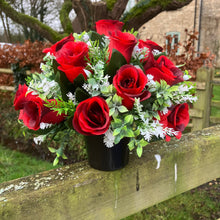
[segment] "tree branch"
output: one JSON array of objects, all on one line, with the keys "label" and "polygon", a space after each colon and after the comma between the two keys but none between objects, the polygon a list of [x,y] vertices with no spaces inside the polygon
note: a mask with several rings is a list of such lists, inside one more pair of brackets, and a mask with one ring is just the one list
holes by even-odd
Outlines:
[{"label": "tree branch", "polygon": [[133,28],[137,30],[145,23],[163,11],[177,10],[178,9],[179,9],[193,1],[191,0],[170,0],[166,1],[162,0],[145,0],[141,1],[133,8],[120,19],[125,23],[125,24],[124,28],[129,30],[129,29]]},{"label": "tree branch", "polygon": [[123,12],[124,12],[128,2],[128,0],[118,0],[114,5],[113,9],[110,12],[109,10],[108,16],[110,19],[119,20]]},{"label": "tree branch", "polygon": [[73,32],[73,29],[72,24],[69,18],[69,14],[72,9],[72,4],[71,0],[65,0],[60,11],[60,18],[61,24],[63,28],[64,32],[69,34]]},{"label": "tree branch", "polygon": [[6,16],[10,18],[15,22],[24,26],[26,26],[32,28],[40,33],[41,35],[52,43],[54,43],[61,39],[62,39],[63,36],[45,24],[44,24],[37,19],[33,17],[18,12],[11,7],[10,4],[3,0],[0,0],[0,7],[2,11],[6,14]]}]

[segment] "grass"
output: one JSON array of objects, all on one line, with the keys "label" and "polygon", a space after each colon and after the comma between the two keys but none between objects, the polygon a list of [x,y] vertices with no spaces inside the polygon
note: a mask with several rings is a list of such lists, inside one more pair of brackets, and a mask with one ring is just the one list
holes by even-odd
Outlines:
[{"label": "grass", "polygon": [[[213,87],[213,99],[211,100],[216,101],[220,101],[220,85],[217,85]],[[220,109],[216,107],[212,107],[211,110],[211,115],[213,116],[220,117]]]},{"label": "grass", "polygon": [[205,220],[217,220],[220,216],[220,205],[219,201],[220,195],[220,183],[213,181],[213,184],[204,186],[195,190],[192,190],[179,195],[169,200],[163,202],[147,209],[134,215],[128,217],[123,220],[200,220],[198,219]]},{"label": "grass", "polygon": [[51,163],[45,161],[39,160],[26,154],[13,150],[13,151],[0,145],[0,183],[11,180],[30,175],[55,168]]}]

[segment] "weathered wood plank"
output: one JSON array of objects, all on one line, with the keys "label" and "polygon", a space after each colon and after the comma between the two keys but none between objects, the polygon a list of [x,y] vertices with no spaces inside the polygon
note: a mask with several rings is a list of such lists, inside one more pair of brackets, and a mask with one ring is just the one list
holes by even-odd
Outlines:
[{"label": "weathered wood plank", "polygon": [[191,117],[198,118],[202,118],[203,116],[203,110],[197,109],[189,109],[189,114],[191,119]]},{"label": "weathered wood plank", "polygon": [[[13,74],[13,71],[11,69],[5,68],[0,68],[0,73]],[[31,71],[30,70],[26,70],[26,74],[29,75],[31,74]]]},{"label": "weathered wood plank", "polygon": [[205,90],[206,88],[206,82],[196,82],[196,89],[199,90]]},{"label": "weathered wood plank", "polygon": [[220,108],[220,101],[212,100],[211,105],[213,107],[215,107]]},{"label": "weathered wood plank", "polygon": [[[128,216],[153,205],[219,177],[220,177],[220,125],[195,132],[183,136],[181,140],[172,139],[170,143],[159,141],[148,145],[144,151],[142,158],[137,158],[137,156],[132,154],[128,165],[124,168],[120,170],[112,172],[104,172],[92,169],[88,165],[86,161],[28,177],[0,184],[0,215],[2,220],[27,219],[34,219],[49,220],[79,219],[88,220],[106,220],[119,219]],[[155,158],[156,154],[160,155],[161,159],[160,164]]]},{"label": "weathered wood plank", "polygon": [[11,69],[5,68],[0,68],[0,73],[2,73],[13,74],[13,71]]},{"label": "weathered wood plank", "polygon": [[220,79],[214,78],[212,81],[211,80],[212,84],[216,85],[220,85]]},{"label": "weathered wood plank", "polygon": [[0,86],[0,90],[13,91],[16,89],[12,86]]},{"label": "weathered wood plank", "polygon": [[202,68],[197,71],[197,79],[196,83],[205,83],[205,90],[203,90],[197,89],[196,92],[198,99],[196,103],[194,103],[193,108],[199,110],[203,111],[203,118],[195,117],[192,119],[193,126],[192,131],[198,130],[202,130],[201,129],[209,126],[210,119],[209,118],[211,111],[211,107],[212,89],[213,87],[211,82],[213,78],[213,69]]},{"label": "weathered wood plank", "polygon": [[210,122],[213,124],[220,124],[220,117],[218,117],[210,116]]}]

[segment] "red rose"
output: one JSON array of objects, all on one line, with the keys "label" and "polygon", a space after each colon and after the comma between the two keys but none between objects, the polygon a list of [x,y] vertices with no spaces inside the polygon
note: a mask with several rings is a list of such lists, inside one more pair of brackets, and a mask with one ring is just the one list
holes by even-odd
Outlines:
[{"label": "red rose", "polygon": [[87,78],[87,76],[85,72],[83,67],[76,66],[76,67],[71,65],[67,65],[63,64],[62,66],[58,66],[58,69],[65,73],[66,76],[71,83],[73,83],[74,79],[78,77],[81,73],[83,75],[86,80]]},{"label": "red rose", "polygon": [[124,23],[117,20],[100,20],[96,22],[96,30],[98,34],[103,35],[103,34],[107,36],[109,36],[109,33],[113,31],[119,30],[121,31],[124,24]]},{"label": "red rose", "polygon": [[183,103],[185,104],[181,104],[174,106],[176,107],[171,108],[170,112],[167,118],[168,123],[168,127],[172,128],[176,131],[180,131],[179,132],[178,136],[176,136],[178,139],[181,138],[182,130],[183,132],[185,128],[189,122],[189,108],[187,103]]},{"label": "red rose", "polygon": [[119,51],[125,58],[127,62],[128,63],[129,63],[131,58],[133,49],[136,44],[137,44],[137,40],[133,34],[128,33],[124,33],[120,31],[114,31],[116,32],[111,32],[110,37],[109,49],[110,55],[110,59],[112,54],[113,49],[115,49]]},{"label": "red rose", "polygon": [[117,94],[123,98],[122,103],[125,107],[126,106],[129,110],[133,108],[134,100],[134,98],[140,98],[140,102],[141,101],[148,99],[151,95],[151,93],[145,89],[146,84],[148,80],[146,76],[141,69],[139,69],[131,65],[128,64],[121,67],[116,74],[113,79],[113,84],[117,90]]},{"label": "red rose", "polygon": [[69,36],[64,38],[58,42],[53,45],[49,48],[44,49],[43,52],[46,53],[50,52],[52,54],[57,57],[59,50],[62,49],[62,48],[66,43],[71,41],[74,42],[74,38],[71,33]]},{"label": "red rose", "polygon": [[109,109],[109,108],[106,102],[103,98],[96,96],[97,97],[92,97],[83,101],[77,106],[76,111],[74,115],[73,122],[73,126],[76,131],[84,135],[100,135],[105,133],[108,129],[110,124]]},{"label": "red rose", "polygon": [[165,80],[169,85],[174,85],[178,83],[183,81],[183,74],[168,58],[164,56],[160,56],[157,61],[153,62],[152,61],[152,66],[146,65],[144,67],[146,75],[147,74],[153,75],[155,81]]},{"label": "red rose", "polygon": [[[41,122],[53,124],[59,123],[64,120],[64,116],[62,115],[57,115],[57,112],[52,111],[48,108],[44,106],[45,102],[38,96],[37,95],[33,95],[32,92],[30,92],[26,94],[28,87],[25,85],[19,85],[18,91],[17,91],[14,102],[14,106],[15,110],[20,110],[19,120],[23,120],[23,121],[26,126],[30,129],[34,130],[38,130],[40,128],[40,124]],[[51,101],[53,100],[48,100]]]},{"label": "red rose", "polygon": [[74,42],[70,41],[72,42],[68,42],[64,45],[63,45],[62,49],[59,50],[58,57],[56,57],[57,62],[62,66],[63,64],[68,65],[85,67],[87,63],[86,57],[87,59],[88,57],[88,45],[84,42]]}]

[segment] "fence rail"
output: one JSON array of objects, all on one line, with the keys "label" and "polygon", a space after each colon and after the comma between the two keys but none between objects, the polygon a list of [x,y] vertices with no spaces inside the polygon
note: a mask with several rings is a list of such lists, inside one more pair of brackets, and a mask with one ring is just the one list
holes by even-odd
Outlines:
[{"label": "fence rail", "polygon": [[[49,220],[79,219],[88,220],[115,220],[120,219],[140,211],[198,186],[214,179],[220,177],[220,125],[183,135],[181,140],[172,139],[171,142],[160,141],[147,145],[141,159],[135,155],[131,155],[129,164],[124,168],[120,170],[112,172],[107,172],[95,170],[89,167],[86,161],[67,166],[35,175],[7,182],[0,184],[0,212],[1,220],[34,219]],[[160,155],[161,160],[156,160],[155,154]]]}]

